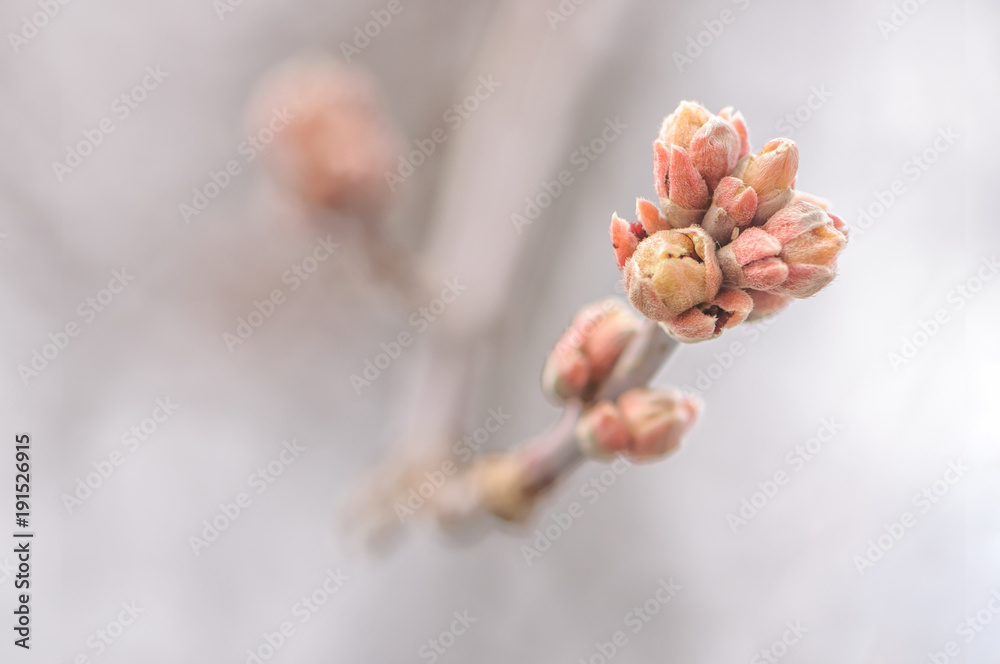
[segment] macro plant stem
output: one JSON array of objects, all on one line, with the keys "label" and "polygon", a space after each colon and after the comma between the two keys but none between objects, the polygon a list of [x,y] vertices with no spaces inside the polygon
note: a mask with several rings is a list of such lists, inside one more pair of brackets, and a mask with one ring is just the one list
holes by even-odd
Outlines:
[{"label": "macro plant stem", "polygon": [[[443,491],[435,505],[437,519],[451,527],[460,526],[473,517],[488,513],[508,521],[522,521],[530,515],[538,499],[553,489],[559,481],[574,471],[587,457],[580,443],[577,426],[581,418],[593,404],[603,401],[613,401],[632,388],[646,386],[680,344],[669,337],[657,322],[645,319],[639,325],[638,332],[629,343],[594,398],[586,401],[575,399],[567,402],[557,423],[549,430],[498,457],[487,457],[472,465],[462,474],[454,478],[452,490]],[[490,466],[512,467],[514,472],[500,472],[487,476]]]}]

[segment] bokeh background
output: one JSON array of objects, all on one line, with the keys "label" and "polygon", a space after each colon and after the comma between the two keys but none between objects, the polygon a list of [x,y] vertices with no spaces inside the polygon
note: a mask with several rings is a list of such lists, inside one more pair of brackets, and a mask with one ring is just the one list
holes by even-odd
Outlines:
[{"label": "bokeh background", "polygon": [[[375,75],[385,107],[411,149],[488,75],[502,84],[395,193],[389,230],[427,262],[431,284],[458,277],[468,290],[360,395],[349,380],[408,324],[412,308],[373,283],[345,219],[302,225],[278,203],[261,158],[251,163],[189,224],[177,208],[232,158],[247,135],[246,106],[261,73],[291,55],[320,51],[344,61],[343,45],[389,3],[373,0],[215,3],[69,2],[22,44],[10,39],[44,3],[16,0],[0,10],[6,45],[0,48],[0,240],[3,437],[0,502],[13,521],[13,434],[27,431],[33,438],[33,638],[30,653],[14,647],[8,626],[0,661],[241,662],[286,620],[296,628],[268,662],[601,662],[596,645],[626,632],[613,662],[748,662],[798,621],[809,630],[781,658],[786,662],[1000,662],[1000,617],[987,607],[1000,587],[1000,456],[996,413],[1000,290],[995,277],[969,298],[954,295],[998,249],[996,173],[1000,7],[990,2],[606,2],[401,0],[401,9],[351,61]],[[745,351],[703,391],[705,415],[678,455],[624,473],[529,567],[520,550],[603,469],[590,463],[570,477],[526,530],[496,528],[458,544],[417,520],[387,550],[369,553],[344,521],[357,484],[394,446],[434,446],[416,428],[413,404],[435,393],[433,362],[452,339],[474,340],[475,381],[464,393],[462,424],[468,434],[497,406],[512,415],[487,446],[507,449],[551,424],[558,414],[540,395],[538,377],[545,356],[579,306],[620,290],[606,232],[611,212],[630,213],[636,196],[653,196],[650,147],[661,120],[683,98],[742,110],[756,150],[770,137],[791,134],[802,150],[798,187],[825,197],[855,230],[834,283],[816,298],[796,303],[766,328],[736,329],[714,342],[681,348],[654,384],[693,386],[738,340]],[[233,353],[222,339],[328,233],[342,247]],[[189,539],[293,438],[307,449],[209,547],[195,555]],[[38,374],[25,381],[17,369],[59,329],[123,267],[135,279]],[[168,75],[72,173],[58,179],[51,166],[157,65]],[[841,430],[736,534],[726,519],[778,470],[793,471],[785,456],[816,434],[826,418]],[[520,234],[510,219],[563,169],[574,169],[574,182]],[[338,568],[351,578],[305,625],[292,616],[293,606]],[[854,560],[908,510],[917,523],[862,575]],[[82,504],[68,509],[64,496],[117,449],[126,459]],[[624,620],[671,577],[681,590],[635,634]],[[131,453],[121,435],[150,415],[158,398],[180,407]],[[627,127],[580,173],[571,156],[615,118]],[[910,360],[895,366],[890,357],[942,308],[949,318]],[[953,461],[970,469],[924,514],[912,499],[944,475]],[[144,612],[100,653],[93,636],[119,617],[121,602],[135,602]],[[437,658],[420,649],[451,626],[457,610],[477,621]],[[15,580],[0,568],[0,607],[11,623]],[[896,179],[903,190],[870,224],[859,214],[884,199]],[[930,148],[934,162],[915,172],[913,159]],[[944,150],[933,148],[941,131],[958,135]]]}]

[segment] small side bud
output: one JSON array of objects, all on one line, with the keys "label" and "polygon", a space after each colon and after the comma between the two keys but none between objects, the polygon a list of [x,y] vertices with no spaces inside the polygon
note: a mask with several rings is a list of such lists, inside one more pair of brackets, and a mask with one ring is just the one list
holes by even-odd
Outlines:
[{"label": "small side bud", "polygon": [[739,112],[734,110],[733,106],[728,106],[719,111],[718,116],[730,122],[740,137],[741,143],[739,158],[743,158],[749,154],[751,149],[747,125],[744,116]]},{"label": "small side bud", "polygon": [[638,461],[648,461],[658,459],[678,448],[684,435],[692,428],[701,410],[700,402],[676,389],[656,390],[645,388],[635,388],[624,393],[617,401],[618,409],[630,434],[629,458]]}]

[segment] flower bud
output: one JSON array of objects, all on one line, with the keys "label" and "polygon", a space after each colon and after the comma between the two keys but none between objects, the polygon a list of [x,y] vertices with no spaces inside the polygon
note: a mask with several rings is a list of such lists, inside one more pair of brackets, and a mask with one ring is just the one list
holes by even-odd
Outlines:
[{"label": "flower bud", "polygon": [[790,202],[792,203],[799,202],[805,202],[810,203],[826,211],[830,209],[832,203],[825,199],[796,189]]},{"label": "flower bud", "polygon": [[638,332],[637,323],[634,317],[622,309],[618,309],[609,313],[607,317],[597,323],[590,334],[586,338],[583,345],[583,351],[591,367],[591,381],[595,387],[601,384],[611,372],[625,349]]},{"label": "flower bud", "polygon": [[714,240],[698,225],[683,229],[660,231],[643,240],[625,266],[625,285],[633,306],[649,319],[660,321],[670,319],[699,304],[709,301],[717,294],[723,276],[716,260]]},{"label": "flower bud", "polygon": [[710,190],[714,190],[722,179],[732,171],[738,161],[741,143],[739,135],[730,123],[720,117],[712,117],[697,131],[692,139],[689,152],[692,163],[704,180]]},{"label": "flower bud", "polygon": [[676,110],[665,118],[661,126],[658,139],[668,146],[678,146],[685,149],[689,147],[695,134],[712,116],[708,110],[696,102],[688,101],[682,101]]},{"label": "flower bud", "polygon": [[656,459],[678,448],[682,438],[690,429],[696,420],[701,408],[700,402],[676,389],[666,390],[656,390],[645,388],[634,388],[621,395],[617,402],[618,409],[630,434],[628,457],[641,462]]},{"label": "flower bud", "polygon": [[663,217],[672,228],[684,228],[700,222],[705,213],[709,200],[708,188],[683,148],[669,146],[658,140],[654,145],[654,174],[659,202]]},{"label": "flower bud", "polygon": [[740,179],[733,177],[725,177],[719,183],[715,191],[712,204],[702,221],[702,225],[709,234],[718,242],[723,245],[731,241],[735,229],[748,226],[753,220],[757,205],[757,199],[756,192],[751,188],[746,186]]},{"label": "flower bud", "polygon": [[389,201],[390,192],[383,174],[393,170],[392,162],[398,153],[398,141],[379,108],[371,80],[359,71],[327,58],[307,58],[287,62],[264,76],[248,109],[252,124],[257,127],[273,122],[275,109],[288,108],[286,126],[275,137],[266,154],[277,177],[307,205],[350,213],[366,219],[377,219]]},{"label": "flower bud", "polygon": [[740,112],[734,110],[733,106],[728,106],[719,111],[718,116],[728,121],[733,126],[740,138],[741,142],[740,151],[738,157],[742,158],[750,153],[750,144],[748,130],[744,117]]},{"label": "flower bud", "polygon": [[574,398],[588,398],[597,390],[614,367],[618,359],[637,331],[637,323],[634,317],[618,300],[610,299],[583,307],[548,356],[542,375],[543,392],[555,403],[561,403]]},{"label": "flower bud", "polygon": [[573,398],[581,396],[586,389],[590,376],[590,365],[582,351],[568,346],[560,347],[558,346],[551,352],[544,367],[542,377],[542,389],[546,396],[555,403],[561,403]]},{"label": "flower bud", "polygon": [[582,415],[575,428],[575,435],[579,445],[587,456],[600,458],[617,455],[628,451],[632,443],[632,438],[621,412],[613,402],[603,401],[598,403]]},{"label": "flower bud", "polygon": [[779,210],[765,223],[763,230],[778,240],[782,246],[779,256],[788,265],[788,277],[775,291],[797,298],[804,298],[813,295],[832,281],[836,270],[836,259],[839,252],[846,244],[846,236],[837,226],[837,222],[819,207],[806,202],[797,202]]},{"label": "flower bud", "polygon": [[753,302],[749,295],[739,288],[722,287],[710,302],[699,304],[676,317],[661,322],[662,328],[673,338],[684,343],[692,343],[711,339],[720,335],[724,329],[732,328],[746,320],[752,309]]},{"label": "flower bud", "polygon": [[[631,225],[614,213],[612,219],[610,230],[612,244],[618,266],[620,270],[622,270],[628,258],[632,256],[638,245],[641,238],[634,232]],[[641,231],[645,236],[645,230]]]},{"label": "flower bud", "polygon": [[792,188],[796,176],[799,158],[797,145],[789,139],[779,138],[768,142],[758,154],[751,157],[742,169],[742,173],[738,170],[734,173],[757,192],[758,202],[754,219],[754,223],[759,225],[790,201],[793,194]]},{"label": "flower bud", "polygon": [[753,309],[746,319],[746,322],[752,322],[774,314],[784,309],[794,299],[789,296],[783,295],[778,293],[748,289],[745,292],[750,296],[753,302]]},{"label": "flower bud", "polygon": [[781,243],[759,227],[750,227],[744,231],[732,242],[718,250],[717,254],[724,277],[724,284],[741,288],[749,288],[761,290],[769,290],[782,284],[788,278],[788,268],[782,259],[778,258],[782,248]]}]

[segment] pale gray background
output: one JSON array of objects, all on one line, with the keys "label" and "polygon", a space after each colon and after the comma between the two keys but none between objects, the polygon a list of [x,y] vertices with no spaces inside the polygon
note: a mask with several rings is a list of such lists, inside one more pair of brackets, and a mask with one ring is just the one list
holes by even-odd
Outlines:
[{"label": "pale gray background", "polygon": [[[802,151],[799,187],[829,198],[849,224],[947,125],[962,136],[842,257],[839,279],[818,297],[789,309],[706,394],[706,414],[681,453],[660,464],[631,470],[530,569],[518,550],[526,536],[502,531],[463,549],[419,530],[384,557],[363,556],[338,525],[348,488],[390,442],[385,422],[421,352],[409,353],[358,398],[347,377],[406,325],[407,312],[365,297],[351,284],[350,244],[233,355],[220,337],[310,249],[315,232],[280,223],[261,201],[265,175],[255,163],[191,226],[182,224],[176,206],[237,151],[252,84],[270,64],[305,49],[337,49],[384,2],[245,2],[220,23],[209,2],[132,3],[96,0],[70,3],[17,54],[0,45],[2,348],[3,438],[27,430],[34,439],[34,647],[30,654],[11,647],[12,578],[0,580],[0,661],[69,662],[128,599],[147,610],[97,662],[239,662],[330,569],[340,567],[354,577],[271,661],[408,662],[464,608],[479,619],[440,662],[576,662],[623,625],[622,618],[669,576],[683,586],[677,597],[615,657],[615,662],[746,662],[796,618],[811,628],[783,661],[923,662],[1000,588],[1000,490],[996,426],[998,291],[994,280],[905,367],[893,372],[886,357],[1000,244],[996,221],[998,8],[990,2],[929,2],[886,40],[876,25],[893,11],[888,1],[816,4],[774,0],[749,3],[588,3],[552,32],[541,1],[510,40],[543,38],[533,84],[520,87],[519,114],[473,117],[513,136],[537,136],[554,175],[609,117],[619,116],[630,128],[533,226],[495,352],[471,409],[470,425],[498,404],[514,416],[490,444],[510,446],[551,423],[557,413],[541,399],[537,379],[544,356],[578,306],[614,291],[617,274],[606,237],[610,212],[630,213],[636,195],[653,196],[649,145],[663,116],[682,98],[743,110],[757,149],[820,84],[834,94],[794,136]],[[388,107],[407,137],[424,137],[466,90],[462,82],[494,7],[437,1],[411,2],[357,60],[379,77]],[[292,436],[309,449],[205,554],[195,559],[186,539]],[[64,183],[56,183],[50,165],[155,63],[171,75]],[[59,498],[167,395],[182,407],[85,505],[69,516]],[[732,535],[724,517],[831,415],[845,428],[739,535]],[[15,369],[124,265],[137,280],[27,388]],[[863,578],[851,560],[958,457],[974,470]],[[393,224],[418,247],[450,155],[442,150],[403,187]],[[737,329],[721,341],[683,348],[656,380],[657,385],[688,383],[733,341],[750,339]],[[524,196],[536,194],[495,171],[496,196],[478,202],[482,227],[506,228]],[[670,56],[729,5],[738,19],[681,73]],[[565,76],[584,80],[573,114],[551,122],[545,82]],[[999,617],[955,661],[994,663],[1000,658]],[[2,523],[9,524],[13,452],[0,453]],[[597,465],[580,470],[544,509],[564,509]],[[0,10],[5,35],[38,6],[18,0]],[[589,46],[588,70],[575,71],[572,44]],[[474,306],[474,291],[454,307]]]}]

